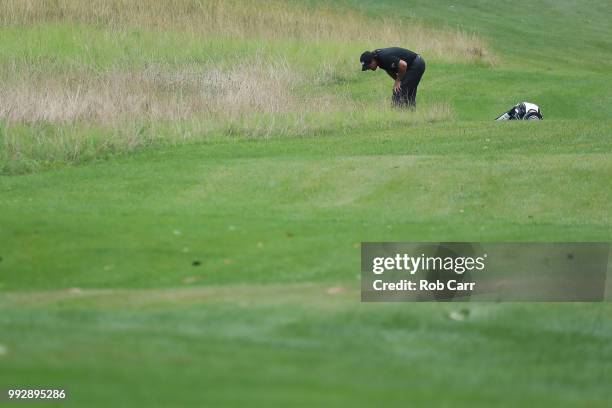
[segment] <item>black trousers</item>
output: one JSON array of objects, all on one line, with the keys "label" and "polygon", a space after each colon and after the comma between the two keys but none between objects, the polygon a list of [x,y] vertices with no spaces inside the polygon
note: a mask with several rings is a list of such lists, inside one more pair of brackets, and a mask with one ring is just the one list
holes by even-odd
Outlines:
[{"label": "black trousers", "polygon": [[401,88],[399,92],[393,92],[393,98],[392,96],[393,105],[397,107],[408,107],[414,109],[416,106],[416,96],[419,83],[425,71],[426,65],[424,60],[419,56],[417,56],[413,63],[409,66],[401,82]]}]

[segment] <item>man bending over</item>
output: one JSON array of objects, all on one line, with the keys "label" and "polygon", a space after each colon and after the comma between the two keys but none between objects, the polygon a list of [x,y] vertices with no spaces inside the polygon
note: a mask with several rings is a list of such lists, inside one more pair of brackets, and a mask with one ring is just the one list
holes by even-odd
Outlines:
[{"label": "man bending over", "polygon": [[362,71],[370,70],[374,71],[379,67],[386,71],[389,76],[394,79],[393,96],[392,98],[394,106],[401,107],[408,107],[412,109],[416,108],[416,100],[417,88],[425,70],[425,62],[421,56],[412,51],[397,47],[391,47],[389,48],[377,49],[373,51],[366,51],[361,55],[360,60],[362,67]]}]

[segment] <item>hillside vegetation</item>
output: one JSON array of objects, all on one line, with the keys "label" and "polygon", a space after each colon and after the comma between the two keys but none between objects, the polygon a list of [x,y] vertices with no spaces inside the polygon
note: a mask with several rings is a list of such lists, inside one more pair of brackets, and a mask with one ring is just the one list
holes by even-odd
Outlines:
[{"label": "hillside vegetation", "polygon": [[[483,0],[452,2],[437,0],[252,1],[0,0],[0,387],[65,388],[70,398],[60,405],[83,407],[248,407],[252,406],[343,407],[609,407],[611,399],[612,328],[610,303],[430,303],[360,304],[360,242],[378,241],[585,242],[612,240],[612,93],[610,1],[522,0],[502,5]],[[363,49],[401,45],[421,53],[427,62],[415,113],[390,109],[391,80],[381,71],[361,73],[358,58]],[[496,116],[523,99],[542,105],[544,121],[495,123]],[[607,297],[611,300],[612,278],[608,277]]]},{"label": "hillside vegetation", "polygon": [[417,21],[383,17],[370,17],[342,6],[307,8],[302,5],[272,0],[264,9],[256,2],[206,0],[163,1],[148,3],[118,0],[95,2],[67,0],[63,1],[4,1],[0,12],[3,51],[0,55],[0,118],[3,122],[1,135],[5,149],[1,159],[4,172],[30,171],[47,163],[80,161],[109,153],[126,151],[152,143],[173,143],[221,137],[260,137],[306,135],[371,126],[451,119],[454,111],[444,100],[426,104],[418,115],[402,115],[390,109],[387,96],[376,101],[377,109],[371,110],[372,99],[365,104],[350,91],[337,89],[339,85],[355,81],[359,72],[358,57],[361,51],[376,44],[406,43],[436,61],[489,65],[495,60],[479,37],[456,30],[434,30]]}]

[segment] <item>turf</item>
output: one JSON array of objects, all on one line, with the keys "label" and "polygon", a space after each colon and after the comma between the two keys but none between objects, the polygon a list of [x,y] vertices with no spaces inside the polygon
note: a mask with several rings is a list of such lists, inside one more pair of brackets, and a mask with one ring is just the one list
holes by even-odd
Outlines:
[{"label": "turf", "polygon": [[[360,258],[354,244],[369,240],[447,240],[502,241],[529,240],[609,240],[608,207],[611,192],[607,188],[612,165],[606,152],[612,142],[601,138],[611,128],[573,122],[516,123],[501,129],[499,124],[457,127],[442,124],[410,128],[407,135],[395,132],[347,136],[306,138],[288,143],[284,140],[217,142],[197,146],[151,149],[129,158],[3,180],[4,258],[1,267],[24,272],[5,275],[2,283],[6,289],[81,287],[150,287],[181,284],[181,280],[195,273],[205,284],[354,281]],[[555,134],[571,127],[580,136],[560,138]],[[201,267],[192,267],[193,260],[203,263]]]},{"label": "turf", "polygon": [[561,305],[478,304],[470,306],[469,318],[462,323],[448,319],[449,305],[359,305],[359,293],[352,289],[337,295],[328,295],[322,285],[297,285],[233,286],[228,288],[202,287],[197,289],[131,290],[100,290],[76,294],[50,292],[3,297],[3,307],[15,308],[10,314],[3,313],[0,321],[13,329],[3,335],[15,355],[28,355],[22,359],[5,358],[2,369],[10,373],[8,384],[40,384],[66,388],[74,406],[198,406],[291,405],[361,406],[384,405],[513,407],[518,405],[606,407],[609,399],[608,385],[611,330],[604,317],[611,309],[606,305],[571,304]]},{"label": "turf", "polygon": [[[79,162],[27,156],[37,164],[3,162],[5,168],[20,169],[0,178],[0,387],[58,387],[67,389],[73,406],[421,406],[426,407],[609,406],[611,391],[612,327],[609,304],[360,304],[359,299],[359,242],[368,241],[611,241],[612,135],[610,77],[610,4],[599,0],[581,9],[571,1],[547,2],[529,13],[513,12],[475,0],[458,3],[414,2],[403,8],[393,1],[351,1],[346,3],[373,15],[415,16],[435,26],[456,26],[477,32],[490,42],[500,61],[496,67],[433,60],[428,66],[419,98],[424,108],[447,102],[455,117],[407,120],[393,113],[359,119],[355,125],[338,118],[327,119],[315,132],[273,134],[264,139],[216,133],[197,143],[155,143],[131,152],[92,153]],[[145,64],[159,37],[143,32],[144,48],[125,54],[135,39],[106,40],[96,27],[83,28],[83,42],[94,46],[94,52],[84,53],[72,36],[74,27],[58,25],[15,30],[1,39],[5,56],[28,49],[35,55],[58,55],[57,68],[87,57],[86,65],[100,67],[114,63]],[[341,72],[313,89],[302,87],[302,94],[334,93],[375,105],[387,98],[391,83],[379,72],[367,76]],[[233,55],[245,41],[212,40],[202,48],[170,33],[154,58],[176,62],[205,58],[212,46]],[[298,49],[291,43],[269,47],[312,72],[322,57],[359,51],[330,44]],[[490,119],[524,98],[543,105],[545,120],[540,123],[492,123]],[[36,141],[64,131],[95,132],[104,140],[106,130],[87,125],[32,124],[9,130],[15,135]],[[174,124],[154,124],[146,132],[175,132]],[[461,322],[450,317],[458,309],[466,316]],[[581,25],[576,13],[592,23]],[[579,64],[567,52],[575,51]]]}]

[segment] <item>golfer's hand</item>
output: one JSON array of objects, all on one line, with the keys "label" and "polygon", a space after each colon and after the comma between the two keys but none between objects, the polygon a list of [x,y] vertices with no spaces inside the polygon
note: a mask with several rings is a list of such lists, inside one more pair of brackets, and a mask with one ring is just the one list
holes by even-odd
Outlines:
[{"label": "golfer's hand", "polygon": [[398,92],[401,90],[401,82],[397,80],[396,79],[393,90],[397,93]]}]

